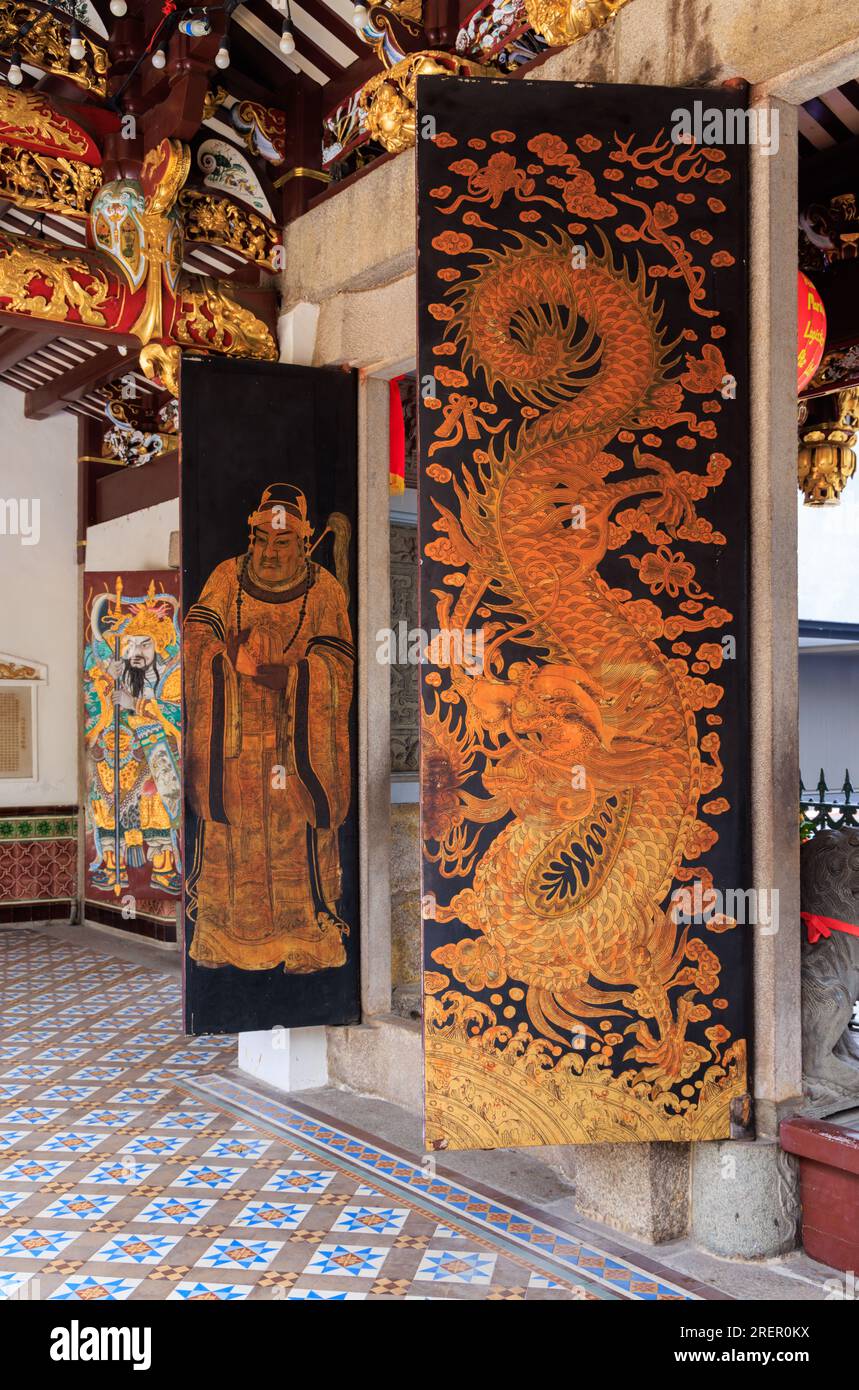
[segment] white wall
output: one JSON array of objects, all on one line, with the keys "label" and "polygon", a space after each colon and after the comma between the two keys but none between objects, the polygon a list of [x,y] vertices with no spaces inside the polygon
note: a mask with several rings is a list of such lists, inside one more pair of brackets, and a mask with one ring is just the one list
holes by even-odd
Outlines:
[{"label": "white wall", "polygon": [[859,623],[859,476],[847,482],[838,505],[830,507],[806,507],[799,495],[798,543],[799,547],[799,619]]},{"label": "white wall", "polygon": [[47,665],[47,682],[38,690],[38,782],[0,780],[0,806],[75,805],[78,801],[77,775],[78,573],[76,549],[77,525],[77,420],[63,412],[39,423],[25,420],[22,393],[0,384],[0,499],[38,499],[40,519],[38,544],[24,545],[19,535],[0,534],[0,651]]},{"label": "white wall", "polygon": [[179,530],[179,500],[176,498],[113,520],[89,527],[87,534],[86,569],[91,572],[115,569],[120,570],[163,570],[169,568],[168,560],[170,533]]},{"label": "white wall", "polygon": [[830,790],[840,788],[846,769],[859,789],[859,654],[855,650],[829,654],[800,652],[799,667],[800,697],[800,768],[806,789],[816,786],[822,767]]}]

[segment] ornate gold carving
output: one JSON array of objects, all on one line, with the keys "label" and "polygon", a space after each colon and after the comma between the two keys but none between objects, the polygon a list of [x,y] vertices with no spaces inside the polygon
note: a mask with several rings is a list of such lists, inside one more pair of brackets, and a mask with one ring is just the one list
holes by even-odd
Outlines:
[{"label": "ornate gold carving", "polygon": [[69,33],[67,23],[49,10],[38,10],[33,6],[13,0],[0,0],[0,50],[5,56],[17,49],[23,61],[54,75],[61,76],[103,97],[107,93],[108,51],[81,32],[81,38],[85,51],[81,60],[72,59],[69,53]]},{"label": "ornate gold carving", "polygon": [[165,388],[174,396],[178,398],[179,392],[179,375],[181,360],[181,349],[177,346],[172,346],[151,342],[141,348],[139,356],[140,365],[147,379]]},{"label": "ornate gold carving", "polygon": [[0,680],[23,680],[28,681],[41,679],[39,671],[32,666],[10,662],[0,662]]},{"label": "ornate gold carving", "polygon": [[147,152],[141,168],[141,180],[146,198],[146,211],[152,214],[164,214],[172,208],[189,174],[191,159],[190,147],[180,141],[165,138],[160,144]]},{"label": "ornate gold carving", "polygon": [[[30,239],[2,237],[0,241],[0,300],[7,300],[2,305],[3,310],[49,321],[64,322],[69,319],[69,309],[74,309],[84,325],[101,327],[106,325],[106,319],[100,308],[108,298],[110,286],[106,275],[85,261],[72,255],[59,256],[38,248]],[[42,286],[51,289],[51,295],[44,294]]]},{"label": "ornate gold carving", "polygon": [[87,133],[74,122],[54,109],[44,96],[32,90],[22,90],[4,84],[0,89],[0,138],[17,145],[22,144],[82,158],[92,151],[93,143]]},{"label": "ornate gold carving", "polygon": [[216,85],[213,87],[209,88],[204,98],[202,117],[203,121],[210,120],[226,99],[228,95],[226,88],[220,85]]},{"label": "ornate gold carving", "polygon": [[165,138],[160,144],[147,152],[141,168],[141,182],[146,199],[142,219],[144,238],[144,251],[149,263],[144,306],[131,331],[145,344],[162,337],[164,329],[162,271],[168,276],[171,286],[175,283],[181,261],[181,231],[178,221],[170,216],[179,193],[188,176],[191,158],[190,148],[182,142]]},{"label": "ornate gold carving", "polygon": [[244,258],[266,269],[275,270],[276,253],[282,242],[276,226],[251,209],[228,198],[197,190],[187,189],[180,192],[179,207],[184,219],[184,232],[187,240],[228,248]]},{"label": "ornate gold carving", "polygon": [[176,341],[184,346],[231,355],[256,357],[268,360],[277,360],[278,354],[277,344],[268,326],[248,309],[231,299],[216,281],[197,289],[183,288],[177,299],[177,310],[172,332]]},{"label": "ornate gold carving", "polygon": [[422,10],[423,0],[383,0],[384,6],[400,17],[419,24],[422,20]]},{"label": "ornate gold carving", "polygon": [[63,157],[56,157],[21,148],[16,148],[0,144],[0,197],[21,207],[70,215],[85,215],[94,196],[101,184],[103,172],[99,168]]},{"label": "ornate gold carving", "polygon": [[442,51],[426,51],[409,55],[389,69],[371,78],[362,89],[360,102],[367,115],[367,132],[389,152],[398,153],[413,146],[416,138],[416,81],[421,76],[448,74],[462,76],[489,76],[490,69]]},{"label": "ornate gold carving", "polygon": [[570,44],[605,26],[629,0],[525,0],[525,9],[531,27],[553,47]]},{"label": "ornate gold carving", "polygon": [[846,484],[856,471],[856,447],[859,436],[859,386],[832,394],[827,400],[836,406],[835,419],[802,426],[800,433],[801,445],[798,456],[798,484],[807,506],[837,505]]}]

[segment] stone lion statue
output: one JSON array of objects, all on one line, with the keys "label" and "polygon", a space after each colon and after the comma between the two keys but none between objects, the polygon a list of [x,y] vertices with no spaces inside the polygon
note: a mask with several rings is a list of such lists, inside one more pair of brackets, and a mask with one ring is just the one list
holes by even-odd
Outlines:
[{"label": "stone lion statue", "polygon": [[809,916],[833,920],[859,929],[859,829],[824,830],[803,844],[801,851],[801,907],[804,923],[802,955],[802,1026],[804,1090],[809,1102],[807,1109],[820,1116],[859,1106],[859,1036],[848,1027],[859,995],[859,936],[836,928],[812,942],[808,937],[816,935],[814,923],[808,923]]}]

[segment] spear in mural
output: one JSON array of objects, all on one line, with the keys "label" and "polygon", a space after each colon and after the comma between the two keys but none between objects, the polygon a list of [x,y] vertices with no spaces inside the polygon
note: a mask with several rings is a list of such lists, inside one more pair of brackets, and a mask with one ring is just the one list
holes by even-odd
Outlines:
[{"label": "spear in mural", "polygon": [[[114,893],[118,897],[121,891],[120,877],[121,857],[120,802],[120,762],[119,753],[120,731],[120,703],[115,697],[114,707],[113,790],[114,809],[115,871]],[[116,598],[114,612],[114,661],[119,664],[121,651],[121,636],[119,630],[119,622],[121,618],[121,597],[123,586],[121,577],[117,575],[115,588]],[[121,691],[121,676],[117,671],[114,676],[114,697]]]}]

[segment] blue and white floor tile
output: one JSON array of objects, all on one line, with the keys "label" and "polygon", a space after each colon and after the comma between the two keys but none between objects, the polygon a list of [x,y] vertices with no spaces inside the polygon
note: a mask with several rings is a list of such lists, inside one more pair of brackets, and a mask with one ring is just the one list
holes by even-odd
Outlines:
[{"label": "blue and white floor tile", "polygon": [[193,1042],[182,1036],[178,979],[24,926],[0,931],[0,1297],[67,1300],[451,1300],[685,1299],[699,1295],[511,1207],[385,1147],[383,1143],[253,1091],[226,1073],[234,1058],[234,1040],[221,1036]]}]

